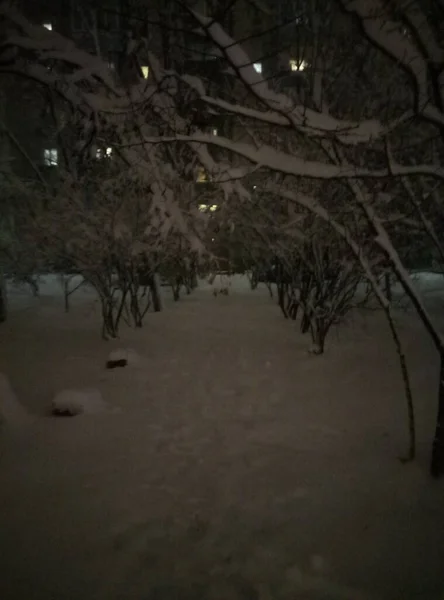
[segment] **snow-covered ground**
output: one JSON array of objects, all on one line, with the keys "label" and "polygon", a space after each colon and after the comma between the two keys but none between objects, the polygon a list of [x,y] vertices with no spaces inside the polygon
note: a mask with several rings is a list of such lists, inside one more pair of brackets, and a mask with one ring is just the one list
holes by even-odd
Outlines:
[{"label": "snow-covered ground", "polygon": [[[0,600],[189,600],[302,600],[319,599],[441,600],[444,596],[444,486],[428,477],[428,463],[436,410],[437,358],[420,325],[406,312],[398,317],[412,373],[418,423],[418,462],[404,466],[397,459],[406,449],[406,410],[398,365],[387,329],[378,311],[357,313],[329,339],[325,357],[307,354],[308,341],[293,324],[285,321],[263,287],[251,293],[245,280],[235,277],[228,296],[213,296],[208,285],[176,304],[167,299],[164,313],[149,315],[142,331],[124,329],[120,340],[108,343],[101,341],[97,305],[86,286],[73,295],[71,312],[65,315],[61,290],[53,277],[43,286],[40,301],[17,289],[12,296],[10,321],[0,326],[0,372],[6,373],[19,399],[36,418],[32,425],[13,434],[3,427],[0,434]],[[69,418],[48,417],[52,400],[59,391],[79,389],[96,389],[111,410]],[[124,348],[138,358],[124,368],[105,369],[110,352]],[[433,309],[439,309],[439,282],[423,276],[419,284],[431,291]]]}]

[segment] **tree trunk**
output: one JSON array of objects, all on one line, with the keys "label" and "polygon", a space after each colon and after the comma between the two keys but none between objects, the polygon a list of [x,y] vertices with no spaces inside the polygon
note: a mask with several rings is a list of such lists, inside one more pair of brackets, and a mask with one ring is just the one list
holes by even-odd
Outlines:
[{"label": "tree trunk", "polygon": [[311,354],[320,355],[324,353],[326,336],[328,332],[328,328],[326,324],[319,318],[313,317],[309,319],[309,327],[312,339],[312,345],[310,350]]},{"label": "tree trunk", "polygon": [[139,289],[137,285],[136,287],[130,290],[130,309],[133,320],[134,325],[137,329],[142,327],[142,314],[140,309],[139,300],[138,293],[139,295]]},{"label": "tree trunk", "polygon": [[440,353],[440,373],[438,399],[438,413],[434,440],[432,450],[432,455],[430,471],[433,477],[438,477],[444,474],[444,348]]},{"label": "tree trunk", "polygon": [[250,286],[251,290],[253,290],[257,289],[258,285],[258,276],[255,270],[254,269],[249,277]]},{"label": "tree trunk", "polygon": [[385,272],[384,277],[384,281],[385,293],[386,297],[391,304],[392,301],[392,294],[391,281],[391,277],[390,272]]},{"label": "tree trunk", "polygon": [[193,263],[191,273],[191,287],[192,289],[196,289],[198,287],[198,283],[197,270],[195,265]]},{"label": "tree trunk", "polygon": [[112,302],[105,298],[101,298],[102,310],[102,336],[103,340],[114,339],[118,337],[115,324],[113,312],[113,307]]},{"label": "tree trunk", "polygon": [[283,283],[278,280],[277,284],[278,300],[278,304],[283,314],[287,320],[288,316],[286,309],[285,302],[287,294],[287,288],[286,284]]},{"label": "tree trunk", "polygon": [[7,297],[6,282],[2,271],[0,268],[0,323],[5,322],[7,318]]},{"label": "tree trunk", "polygon": [[64,300],[64,304],[65,312],[68,313],[70,309],[69,296],[70,296],[69,291],[69,279],[68,279],[63,276],[62,275],[63,280]]},{"label": "tree trunk", "polygon": [[302,316],[301,325],[300,329],[302,334],[306,334],[309,331],[311,322],[311,313],[306,310],[308,309],[305,309]]},{"label": "tree trunk", "polygon": [[160,292],[160,286],[157,274],[154,274],[151,279],[149,286],[153,302],[154,311],[159,313],[162,309],[162,304]]},{"label": "tree trunk", "polygon": [[[438,477],[444,474],[444,343],[437,328],[432,321],[426,309],[422,303],[418,295],[410,283],[410,278],[403,268],[402,264],[397,256],[392,256],[388,250],[387,255],[391,261],[394,271],[404,291],[412,302],[416,311],[426,330],[430,336],[439,354],[440,360],[440,374],[438,390],[438,414],[435,435],[432,448],[432,455],[430,467],[430,472],[434,477]],[[386,251],[386,246],[381,244],[382,248]]]},{"label": "tree trunk", "polygon": [[408,432],[409,438],[408,451],[405,458],[401,458],[402,462],[408,462],[414,460],[416,455],[416,434],[415,415],[412,390],[411,389],[410,380],[406,358],[398,332],[391,312],[391,308],[387,306],[384,310],[389,326],[399,360],[407,403],[408,425]]},{"label": "tree trunk", "polygon": [[173,298],[175,302],[179,301],[180,299],[180,292],[182,283],[181,278],[177,277],[179,278],[173,278],[171,282],[171,286],[173,294]]},{"label": "tree trunk", "polygon": [[288,305],[288,314],[291,320],[295,321],[297,318],[298,313],[299,309],[299,300],[295,297],[293,296],[290,301]]}]

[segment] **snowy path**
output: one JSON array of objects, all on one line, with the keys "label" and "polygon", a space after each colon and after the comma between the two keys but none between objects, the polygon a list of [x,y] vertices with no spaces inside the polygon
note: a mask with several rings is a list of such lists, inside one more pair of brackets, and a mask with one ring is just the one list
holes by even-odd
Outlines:
[{"label": "snowy path", "polygon": [[[151,315],[143,332],[126,332],[118,344],[102,344],[88,302],[80,299],[70,315],[63,315],[59,299],[45,298],[39,311],[16,314],[2,331],[0,366],[9,375],[24,404],[41,415],[55,390],[78,384],[96,386],[119,412],[64,420],[39,419],[32,433],[16,441],[3,434],[0,447],[0,594],[2,600],[208,599],[295,599],[376,598],[387,600],[442,599],[444,590],[444,485],[429,480],[426,468],[435,409],[433,391],[437,368],[433,352],[416,326],[403,329],[411,359],[418,407],[420,458],[417,465],[401,466],[396,459],[405,446],[405,411],[397,364],[391,346],[385,347],[386,329],[377,316],[355,317],[351,325],[332,338],[326,357],[311,357],[306,353],[307,341],[287,324],[264,293],[248,294],[239,290],[226,299],[202,290],[159,315]],[[133,347],[141,357],[140,365],[110,372],[103,368],[110,347]]]}]

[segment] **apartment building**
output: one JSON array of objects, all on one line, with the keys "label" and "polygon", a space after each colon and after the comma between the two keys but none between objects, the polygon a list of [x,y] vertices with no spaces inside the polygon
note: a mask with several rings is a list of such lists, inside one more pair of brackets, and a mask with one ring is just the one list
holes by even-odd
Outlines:
[{"label": "apartment building", "polygon": [[[130,33],[145,38],[151,51],[161,58],[166,68],[173,68],[204,77],[227,94],[235,95],[237,82],[226,73],[223,62],[216,49],[192,30],[192,21],[188,12],[178,13],[176,2],[162,0],[28,0],[20,0],[20,8],[29,19],[47,29],[57,31],[76,42],[81,48],[101,55],[119,78],[150,77],[148,58],[141,53],[136,60],[128,61],[125,53]],[[288,86],[295,82],[293,75],[303,73],[308,65],[302,51],[304,14],[300,4],[302,0],[261,0],[260,5],[250,0],[239,0],[230,11],[221,10],[221,0],[190,0],[190,7],[208,16],[216,16],[233,37],[242,41],[251,58],[254,68],[270,80],[272,85],[281,85],[284,79],[289,77]],[[36,93],[33,83],[11,79],[1,102],[3,118],[8,125],[9,135],[2,138],[2,156],[8,154],[13,157],[12,168],[22,175],[34,176],[33,162],[50,175],[61,164],[61,154],[48,99],[43,91]],[[231,123],[230,119],[216,118],[199,114],[195,117],[202,120],[196,123],[215,134],[228,133]],[[97,160],[112,155],[112,147],[95,148]],[[198,180],[207,181],[206,174],[198,174]]]}]

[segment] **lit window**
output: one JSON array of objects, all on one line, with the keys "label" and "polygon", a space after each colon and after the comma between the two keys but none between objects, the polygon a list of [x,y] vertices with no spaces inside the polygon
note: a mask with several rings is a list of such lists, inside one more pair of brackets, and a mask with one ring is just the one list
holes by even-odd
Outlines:
[{"label": "lit window", "polygon": [[105,151],[101,148],[97,148],[96,153],[96,158],[100,160],[101,159],[104,157],[111,157],[113,149],[111,147],[107,147],[105,150]]},{"label": "lit window", "polygon": [[141,66],[142,75],[144,79],[147,79],[149,75],[149,66],[148,66],[144,65],[146,66]]},{"label": "lit window", "polygon": [[43,22],[43,27],[47,29],[48,30],[52,30],[52,23],[48,22],[44,23]]},{"label": "lit window", "polygon": [[111,61],[108,62],[108,67],[111,71],[115,71],[115,63]]},{"label": "lit window", "polygon": [[208,212],[206,211],[215,212],[218,208],[216,204],[211,205],[205,204],[200,204],[199,206],[199,210],[202,212]]},{"label": "lit window", "polygon": [[217,128],[213,128],[212,130],[212,134],[213,136],[217,136],[218,134],[218,130]]},{"label": "lit window", "polygon": [[258,62],[257,63],[253,63],[253,67],[256,72],[258,73],[262,73],[262,63]]},{"label": "lit window", "polygon": [[303,71],[308,67],[308,63],[304,60],[300,60],[290,59],[289,63],[290,67],[290,70],[294,72]]},{"label": "lit window", "polygon": [[197,176],[197,182],[199,183],[203,183],[208,182],[208,177],[206,171],[202,168],[201,167],[198,171]]},{"label": "lit window", "polygon": [[44,165],[47,166],[57,166],[58,164],[58,150],[54,148],[50,148],[52,149],[44,149]]}]

